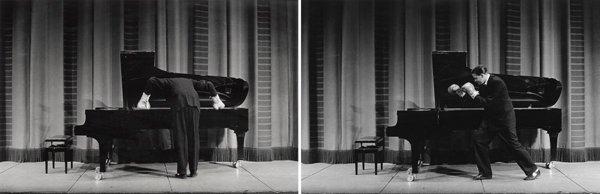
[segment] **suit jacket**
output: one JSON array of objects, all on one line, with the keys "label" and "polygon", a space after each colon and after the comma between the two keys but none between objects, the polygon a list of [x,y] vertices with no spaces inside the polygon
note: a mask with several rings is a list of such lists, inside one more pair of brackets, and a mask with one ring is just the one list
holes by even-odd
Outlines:
[{"label": "suit jacket", "polygon": [[159,93],[163,94],[166,98],[169,105],[173,110],[178,110],[182,107],[189,106],[200,108],[200,99],[198,95],[197,90],[201,91],[205,91],[209,92],[211,96],[215,96],[217,93],[213,86],[211,87],[212,83],[204,80],[199,80],[201,81],[185,78],[161,78],[151,77],[147,82],[146,87],[144,91],[147,94]]},{"label": "suit jacket", "polygon": [[489,130],[516,129],[516,119],[514,110],[505,82],[499,77],[491,74],[486,85],[481,85],[479,89],[480,94],[473,99],[477,104],[484,108],[484,122],[481,127],[486,128]]}]

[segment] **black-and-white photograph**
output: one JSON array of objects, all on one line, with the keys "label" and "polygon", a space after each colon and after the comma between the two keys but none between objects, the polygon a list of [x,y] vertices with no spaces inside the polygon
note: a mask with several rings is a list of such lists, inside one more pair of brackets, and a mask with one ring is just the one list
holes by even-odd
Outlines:
[{"label": "black-and-white photograph", "polygon": [[213,193],[298,192],[298,135],[297,114],[298,2],[294,0],[0,0],[0,115],[0,193]]},{"label": "black-and-white photograph", "polygon": [[302,0],[301,5],[301,121],[301,192],[306,193],[600,193],[600,165],[599,90],[600,28],[599,1],[575,0]]},{"label": "black-and-white photograph", "polygon": [[600,64],[600,0],[0,0],[0,193],[600,193]]}]

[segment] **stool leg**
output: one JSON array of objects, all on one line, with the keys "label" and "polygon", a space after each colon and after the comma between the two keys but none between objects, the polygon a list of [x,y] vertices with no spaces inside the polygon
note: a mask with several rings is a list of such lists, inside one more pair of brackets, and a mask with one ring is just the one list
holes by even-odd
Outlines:
[{"label": "stool leg", "polygon": [[48,152],[47,148],[44,148],[42,152],[43,154],[43,158],[45,162],[45,172],[47,175],[48,171],[48,155],[47,150]]},{"label": "stool leg", "polygon": [[54,170],[55,166],[55,150],[53,149],[51,149],[52,155],[52,167]]},{"label": "stool leg", "polygon": [[381,170],[383,170],[383,165],[384,159],[385,151],[382,151],[380,155],[380,160]]},{"label": "stool leg", "polygon": [[365,168],[365,154],[363,151],[361,155],[362,155],[361,161],[362,159],[362,170],[366,169]]},{"label": "stool leg", "polygon": [[354,152],[353,155],[354,155],[355,171],[355,175],[359,174],[357,173],[358,169],[358,159],[357,152],[356,150],[352,151]]},{"label": "stool leg", "polygon": [[65,150],[64,155],[63,159],[64,157],[65,170],[65,174],[67,174],[68,166],[68,158],[67,160],[68,156],[68,151],[66,151]]},{"label": "stool leg", "polygon": [[74,156],[74,150],[72,149],[70,149],[69,154],[70,152],[69,156],[71,157],[69,157],[71,165],[71,170],[73,167],[73,162],[74,158],[73,160]]},{"label": "stool leg", "polygon": [[378,166],[377,161],[377,153],[375,153],[373,154],[374,158],[374,162],[375,170],[375,174],[376,176],[378,171],[377,164]]}]

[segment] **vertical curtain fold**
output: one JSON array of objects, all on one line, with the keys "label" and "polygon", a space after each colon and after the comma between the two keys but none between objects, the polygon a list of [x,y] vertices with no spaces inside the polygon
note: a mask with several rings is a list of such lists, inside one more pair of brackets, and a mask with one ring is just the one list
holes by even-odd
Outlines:
[{"label": "vertical curtain fold", "polygon": [[322,106],[323,108],[322,112],[324,116],[328,115],[328,119],[323,119],[324,136],[323,143],[323,149],[328,150],[338,150],[340,149],[339,145],[338,134],[340,134],[340,129],[342,129],[341,110],[341,88],[342,84],[341,61],[342,54],[339,46],[342,40],[341,23],[342,22],[339,16],[342,14],[342,1],[328,1],[323,2],[326,7],[325,18],[331,18],[323,22],[323,88],[322,93],[324,102]]},{"label": "vertical curtain fold", "polygon": [[139,50],[148,51],[155,51],[156,37],[156,26],[157,15],[156,8],[158,0],[143,0],[138,2],[140,6],[139,17],[140,18],[139,25]]},{"label": "vertical curtain fold", "polygon": [[595,21],[600,21],[600,12],[596,11],[600,8],[600,1],[585,0],[583,3],[585,18],[590,18],[584,23],[585,47],[585,80],[586,86],[585,91],[588,91],[585,96],[586,102],[585,107],[587,108],[585,120],[587,128],[585,132],[586,141],[585,144],[586,147],[600,147],[600,99],[597,97],[600,96],[600,66],[598,65],[600,62],[600,23]]},{"label": "vertical curtain fold", "polygon": [[114,88],[121,85],[120,62],[120,52],[123,46],[121,38],[123,36],[123,32],[120,26],[122,26],[122,11],[122,3],[118,1],[93,1],[93,21],[92,40],[91,45],[82,45],[82,47],[91,46],[92,52],[92,71],[90,76],[93,77],[93,107],[114,107],[122,105],[122,94],[120,90],[115,90]]},{"label": "vertical curtain fold", "polygon": [[17,1],[15,4],[15,20],[13,25],[13,52],[12,61],[13,65],[12,88],[13,105],[11,110],[13,119],[12,126],[12,139],[13,137],[12,147],[19,149],[24,149],[28,147],[23,140],[28,139],[26,133],[30,128],[31,125],[30,112],[31,103],[29,99],[30,93],[31,76],[30,75],[31,67],[30,63],[31,55],[31,45],[27,44],[14,44],[15,43],[31,41],[31,1]]},{"label": "vertical curtain fold", "polygon": [[468,43],[467,39],[469,34],[463,32],[467,32],[469,19],[468,18],[468,0],[456,0],[451,3],[452,7],[450,13],[450,37],[451,35],[450,42],[450,46],[451,50],[460,51],[467,51],[468,47]]},{"label": "vertical curtain fold", "polygon": [[[254,49],[254,33],[252,32],[254,28],[254,17],[252,17],[254,8],[255,0],[241,0],[239,1],[228,1],[227,13],[228,21],[228,27],[227,32],[229,37],[228,48],[228,76],[237,77],[244,79],[250,83],[250,89],[247,97],[241,107],[247,107],[249,110],[249,127],[251,131],[256,129],[255,99],[254,96],[256,95],[255,88],[256,89],[254,72],[255,66]],[[254,147],[258,147],[258,136],[254,133],[247,133],[246,136],[245,146]]]},{"label": "vertical curtain fold", "polygon": [[271,1],[272,18],[271,35],[271,55],[272,59],[271,64],[271,79],[276,81],[271,81],[271,102],[272,106],[271,115],[271,137],[274,137],[271,142],[271,147],[276,148],[293,146],[288,143],[294,142],[289,133],[294,132],[291,130],[280,130],[283,129],[291,129],[290,122],[293,121],[289,118],[289,114],[294,110],[289,106],[293,103],[290,101],[290,90],[293,90],[292,83],[295,83],[289,73],[292,69],[294,61],[289,55],[294,54],[288,50],[293,43],[288,39],[295,33],[277,33],[280,32],[292,32],[290,29],[295,23],[288,23],[289,14],[293,14],[288,5],[290,1],[286,0],[282,1]]},{"label": "vertical curtain fold", "polygon": [[[393,9],[399,11],[392,11],[391,17],[392,28],[391,26],[390,61],[390,75],[389,73],[390,81],[390,101],[388,110],[389,114],[389,125],[391,126],[396,124],[398,120],[396,112],[398,110],[402,110],[406,109],[405,98],[405,48],[406,50],[404,37],[405,35],[405,10],[403,1],[393,1],[391,5]],[[398,138],[388,138],[388,148],[394,151],[398,151],[404,148],[405,141]]]},{"label": "vertical curtain fold", "polygon": [[558,0],[551,0],[547,1],[540,1],[539,6],[540,13],[539,14],[541,18],[539,22],[540,30],[540,72],[542,77],[551,77],[560,81],[563,87],[561,97],[554,106],[562,108],[562,115],[563,119],[562,126],[563,131],[559,135],[559,147],[568,146],[569,138],[569,118],[568,95],[570,92],[567,76],[567,70],[568,62],[565,53],[568,52],[565,47],[567,47],[566,42],[567,40],[566,27],[567,29],[566,18],[567,5],[562,1]]},{"label": "vertical curtain fold", "polygon": [[309,16],[311,12],[309,7],[307,1],[300,5],[302,13],[301,25],[302,27],[300,32],[301,34],[300,53],[301,51],[301,62],[300,66],[301,76],[298,81],[300,84],[300,101],[301,106],[299,108],[300,112],[299,114],[300,132],[301,138],[300,146],[304,152],[302,152],[302,162],[308,162],[309,160],[308,155],[306,151],[311,150],[317,149],[310,146],[310,125],[309,121],[310,109],[310,103],[314,103],[309,100],[310,96],[309,95],[309,49],[314,46],[308,43],[309,38],[315,38],[310,36],[309,35],[309,30],[308,26],[310,18]]},{"label": "vertical curtain fold", "polygon": [[431,61],[431,54],[433,50],[434,38],[433,40],[434,33],[432,28],[433,18],[433,10],[434,4],[432,0],[425,1],[413,0],[406,1],[405,46],[405,85],[405,108],[417,108],[434,107],[433,90],[433,77]]},{"label": "vertical curtain fold", "polygon": [[327,130],[336,130],[337,137],[334,142],[336,149],[348,150],[352,149],[354,140],[364,136],[371,136],[375,135],[375,81],[374,74],[375,70],[374,55],[374,6],[373,1],[362,0],[358,1],[346,2],[343,4],[342,17],[341,67],[341,97],[340,101],[341,107],[341,127],[334,129],[324,129]]},{"label": "vertical curtain fold", "polygon": [[[77,76],[77,83],[82,87],[77,87],[77,117],[78,121],[85,121],[85,109],[94,109],[94,88],[88,86],[93,86],[94,80],[94,64],[92,63],[94,55],[93,43],[94,29],[94,5],[92,0],[82,0],[79,5],[80,15],[78,27],[78,43],[83,46],[78,46],[77,65],[78,69]],[[78,160],[82,161],[82,158],[89,158],[94,157],[94,153],[89,150],[99,147],[98,146],[97,142],[90,138],[83,136],[77,136],[75,146],[80,150],[85,150],[79,154],[75,154],[75,156],[82,156]]]},{"label": "vertical curtain fold", "polygon": [[186,0],[171,0],[166,2],[166,25],[164,26],[166,29],[166,40],[167,66],[165,70],[177,73],[186,73],[190,72],[190,61],[191,63],[189,47],[190,46],[189,39],[189,25],[190,21],[189,17],[190,11],[190,1]]},{"label": "vertical curtain fold", "polygon": [[64,90],[53,86],[62,85],[63,73],[62,69],[63,63],[62,8],[62,3],[53,3],[49,1],[32,0],[31,23],[31,37],[29,79],[29,93],[30,91],[29,100],[30,107],[29,116],[29,130],[24,134],[28,137],[23,141],[25,148],[36,148],[42,146],[41,142],[46,138],[53,135],[62,134],[63,128],[62,121],[64,117],[62,104],[63,100],[62,95]]},{"label": "vertical curtain fold", "polygon": [[228,76],[228,63],[227,40],[228,36],[227,25],[228,18],[227,11],[227,1],[217,0],[210,0],[209,3],[209,38],[209,55],[208,59],[209,69],[209,75]]}]

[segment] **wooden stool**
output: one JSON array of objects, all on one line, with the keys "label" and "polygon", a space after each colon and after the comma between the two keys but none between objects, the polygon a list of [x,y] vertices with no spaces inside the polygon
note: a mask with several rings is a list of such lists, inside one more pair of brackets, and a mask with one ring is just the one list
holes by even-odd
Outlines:
[{"label": "wooden stool", "polygon": [[354,150],[355,175],[359,174],[358,173],[358,156],[361,155],[362,167],[364,171],[365,159],[365,153],[374,153],[375,174],[376,176],[378,171],[377,164],[380,163],[381,165],[381,169],[383,169],[384,153],[384,138],[375,136],[369,136],[367,137],[363,137],[355,141],[355,145],[360,144]]},{"label": "wooden stool", "polygon": [[57,135],[46,139],[44,142],[48,142],[51,144],[47,147],[43,148],[43,158],[45,162],[45,169],[46,175],[48,172],[48,152],[51,152],[52,156],[52,168],[55,168],[55,152],[63,152],[64,154],[65,170],[65,174],[67,174],[67,165],[69,160],[71,163],[71,168],[73,168],[73,150],[72,145],[73,141],[73,137],[69,135]]}]

